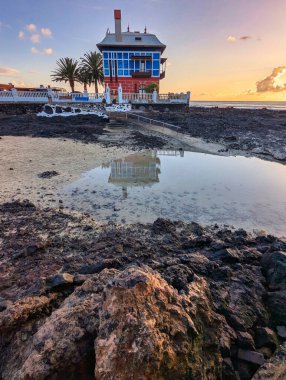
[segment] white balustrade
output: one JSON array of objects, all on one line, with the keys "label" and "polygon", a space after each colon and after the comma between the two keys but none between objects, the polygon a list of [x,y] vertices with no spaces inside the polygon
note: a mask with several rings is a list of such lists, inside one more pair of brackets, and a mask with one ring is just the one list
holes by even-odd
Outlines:
[{"label": "white balustrade", "polygon": [[[51,96],[53,102],[65,103],[74,102],[101,103],[104,98],[109,105],[111,103],[109,86],[107,87],[104,93],[78,93],[58,92],[54,92],[50,90],[46,91],[17,91],[15,88],[10,91],[0,91],[0,102],[37,102],[48,103],[48,96]],[[177,94],[172,93],[164,94],[158,94],[156,90],[152,93],[124,93],[119,89],[119,93],[118,100],[119,104],[134,103],[188,103],[190,99],[190,92]]]}]

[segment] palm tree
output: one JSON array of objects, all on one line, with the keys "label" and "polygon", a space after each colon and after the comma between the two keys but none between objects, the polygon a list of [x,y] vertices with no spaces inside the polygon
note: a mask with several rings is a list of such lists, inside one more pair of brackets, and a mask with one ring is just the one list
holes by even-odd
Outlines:
[{"label": "palm tree", "polygon": [[94,51],[90,51],[89,53],[84,54],[84,58],[81,58],[82,66],[89,72],[95,87],[95,93],[98,93],[98,84],[104,84],[104,80],[102,58],[101,54]]},{"label": "palm tree", "polygon": [[51,74],[52,80],[58,82],[69,82],[70,87],[72,92],[76,91],[74,90],[75,83],[78,79],[78,75],[79,71],[78,61],[72,58],[65,57],[67,58],[62,58],[60,59],[56,62],[57,66],[56,70],[53,71],[53,74]]},{"label": "palm tree", "polygon": [[89,85],[90,86],[92,82],[92,77],[90,73],[86,68],[85,66],[80,66],[79,69],[77,78],[78,82],[82,83],[84,87],[84,92],[87,92],[87,85]]}]

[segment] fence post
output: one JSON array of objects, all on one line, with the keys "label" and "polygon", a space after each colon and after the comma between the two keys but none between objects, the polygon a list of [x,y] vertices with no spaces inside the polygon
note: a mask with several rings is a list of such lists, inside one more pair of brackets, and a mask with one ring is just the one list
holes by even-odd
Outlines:
[{"label": "fence post", "polygon": [[123,103],[123,99],[122,88],[121,84],[119,84],[118,91],[118,103],[121,104]]},{"label": "fence post", "polygon": [[110,89],[108,83],[105,90],[105,94],[106,104],[111,104]]},{"label": "fence post", "polygon": [[14,101],[17,101],[18,99],[18,94],[16,89],[14,88],[12,88],[11,91]]},{"label": "fence post", "polygon": [[157,96],[158,94],[156,90],[154,90],[152,94],[152,99],[153,103],[157,103]]}]

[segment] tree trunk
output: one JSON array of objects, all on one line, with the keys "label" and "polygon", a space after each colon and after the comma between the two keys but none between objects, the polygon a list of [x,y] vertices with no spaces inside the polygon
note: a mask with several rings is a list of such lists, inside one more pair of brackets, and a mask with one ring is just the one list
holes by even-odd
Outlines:
[{"label": "tree trunk", "polygon": [[86,82],[82,84],[84,84],[84,92],[87,92],[87,83]]},{"label": "tree trunk", "polygon": [[71,92],[74,93],[75,89],[74,88],[74,82],[75,81],[71,80],[70,81]]},{"label": "tree trunk", "polygon": [[94,81],[95,89],[95,93],[98,94],[98,85],[97,80]]}]

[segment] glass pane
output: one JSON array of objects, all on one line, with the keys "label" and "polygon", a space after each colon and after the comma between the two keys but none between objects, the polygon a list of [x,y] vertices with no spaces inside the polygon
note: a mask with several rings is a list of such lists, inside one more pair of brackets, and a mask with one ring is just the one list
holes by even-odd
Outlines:
[{"label": "glass pane", "polygon": [[121,76],[123,75],[123,70],[122,69],[118,69],[118,75]]},{"label": "glass pane", "polygon": [[109,70],[108,69],[104,69],[104,76],[109,76]]},{"label": "glass pane", "polygon": [[153,76],[159,76],[159,70],[153,70]]},{"label": "glass pane", "polygon": [[124,70],[124,76],[129,76],[129,70]]},{"label": "glass pane", "polygon": [[155,60],[159,60],[160,58],[160,53],[153,53],[153,59]]},{"label": "glass pane", "polygon": [[122,60],[119,60],[117,61],[118,69],[122,69],[123,68],[123,64]]},{"label": "glass pane", "polygon": [[140,66],[140,62],[139,61],[135,61],[135,70],[139,70]]},{"label": "glass pane", "polygon": [[128,53],[123,53],[123,59],[127,59],[128,61]]},{"label": "glass pane", "polygon": [[151,70],[152,68],[152,62],[150,61],[146,61],[146,68],[147,70]]},{"label": "glass pane", "polygon": [[122,59],[122,52],[118,52],[117,54],[117,58],[120,59]]},{"label": "glass pane", "polygon": [[108,58],[108,53],[106,52],[103,53],[103,58],[106,59]]},{"label": "glass pane", "polygon": [[154,69],[158,70],[160,67],[160,65],[159,61],[154,60],[153,63],[153,69]]},{"label": "glass pane", "polygon": [[126,60],[123,61],[124,69],[128,69],[128,61]]}]

